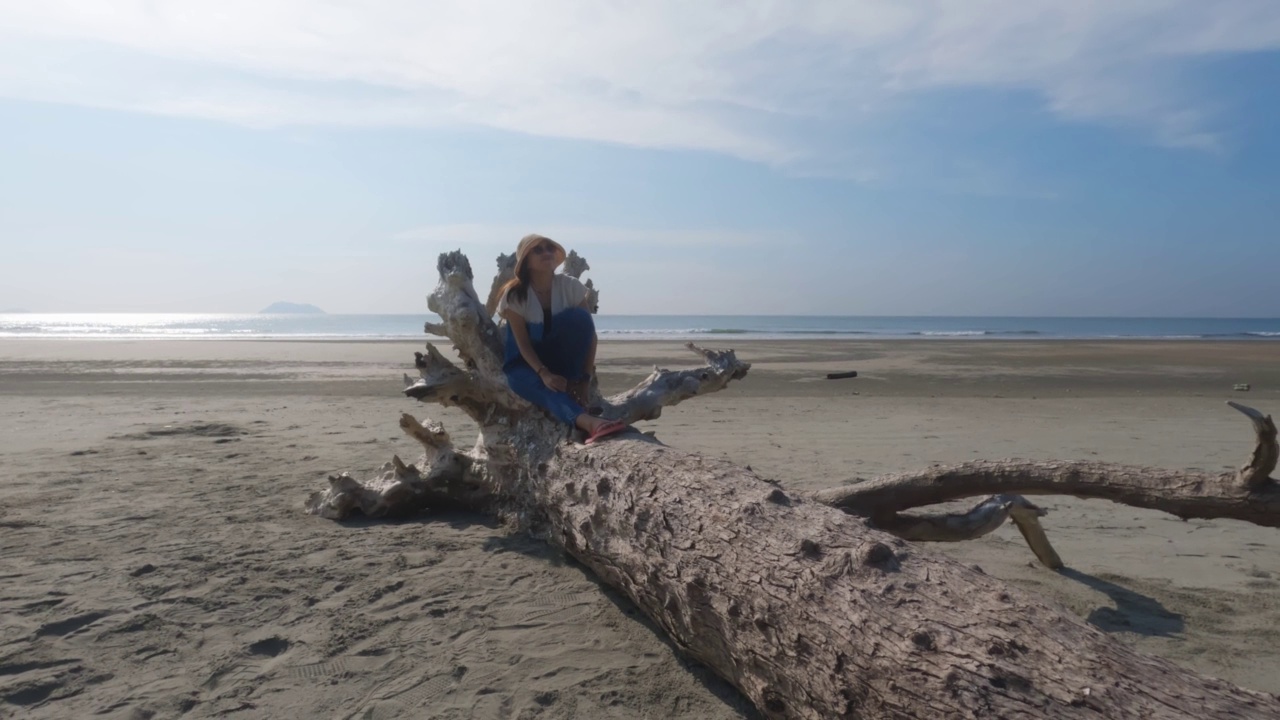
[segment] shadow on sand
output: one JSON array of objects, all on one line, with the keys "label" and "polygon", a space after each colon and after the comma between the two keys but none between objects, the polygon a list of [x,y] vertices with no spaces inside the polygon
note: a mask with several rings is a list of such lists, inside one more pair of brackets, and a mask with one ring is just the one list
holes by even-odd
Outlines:
[{"label": "shadow on sand", "polygon": [[1115,608],[1100,607],[1092,611],[1085,620],[1104,632],[1131,632],[1153,637],[1169,637],[1181,634],[1184,629],[1184,617],[1169,610],[1157,600],[1111,582],[1070,568],[1064,568],[1058,572],[1064,576],[1105,594],[1115,603]]}]

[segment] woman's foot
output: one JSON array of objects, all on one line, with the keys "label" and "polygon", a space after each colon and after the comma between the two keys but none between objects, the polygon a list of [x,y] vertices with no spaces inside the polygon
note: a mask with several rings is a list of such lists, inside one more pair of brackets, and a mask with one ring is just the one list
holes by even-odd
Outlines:
[{"label": "woman's foot", "polygon": [[616,434],[626,430],[629,426],[625,423],[618,420],[612,421],[605,421],[598,426],[595,430],[591,432],[585,441],[585,444],[592,444],[608,436]]},{"label": "woman's foot", "polygon": [[600,439],[626,430],[630,425],[619,420],[607,420],[589,415],[585,413],[578,417],[576,424],[587,434],[585,444],[592,444]]}]

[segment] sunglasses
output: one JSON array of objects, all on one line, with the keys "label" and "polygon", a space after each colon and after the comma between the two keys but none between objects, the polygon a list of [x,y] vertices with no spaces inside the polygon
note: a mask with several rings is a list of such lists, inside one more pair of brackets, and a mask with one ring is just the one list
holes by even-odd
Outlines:
[{"label": "sunglasses", "polygon": [[542,243],[532,248],[530,252],[533,254],[555,254],[555,249],[553,245]]}]

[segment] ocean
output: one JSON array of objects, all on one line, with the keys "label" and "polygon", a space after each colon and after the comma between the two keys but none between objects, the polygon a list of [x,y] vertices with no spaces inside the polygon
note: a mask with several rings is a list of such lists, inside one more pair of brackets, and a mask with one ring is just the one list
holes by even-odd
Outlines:
[{"label": "ocean", "polygon": [[[733,339],[828,339],[841,340],[912,338],[991,340],[1046,339],[1107,339],[1280,340],[1280,318],[1141,318],[789,316],[600,315],[595,319],[600,337],[613,340],[680,340],[729,341]],[[423,322],[438,319],[430,313],[385,315],[151,314],[19,314],[0,314],[0,338],[151,339],[424,339]]]}]

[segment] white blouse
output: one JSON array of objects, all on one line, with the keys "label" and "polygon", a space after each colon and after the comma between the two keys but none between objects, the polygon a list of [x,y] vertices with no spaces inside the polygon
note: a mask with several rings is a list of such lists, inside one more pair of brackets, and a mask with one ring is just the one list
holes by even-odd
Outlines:
[{"label": "white blouse", "polygon": [[[579,306],[587,295],[587,288],[577,279],[564,274],[555,274],[553,278],[551,294],[551,313],[553,317],[567,309]],[[542,324],[544,320],[544,310],[535,293],[530,287],[525,302],[521,303],[508,292],[498,302],[496,311],[499,316],[503,316],[506,310],[512,310],[523,317],[527,324]]]}]

